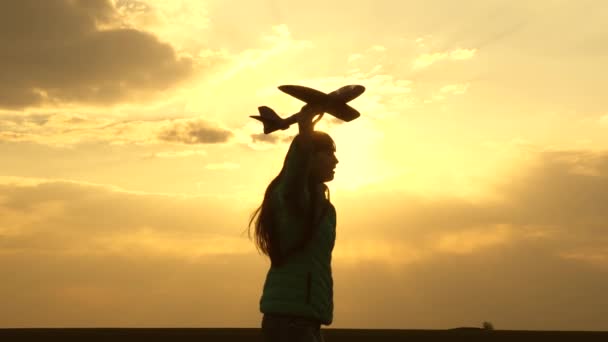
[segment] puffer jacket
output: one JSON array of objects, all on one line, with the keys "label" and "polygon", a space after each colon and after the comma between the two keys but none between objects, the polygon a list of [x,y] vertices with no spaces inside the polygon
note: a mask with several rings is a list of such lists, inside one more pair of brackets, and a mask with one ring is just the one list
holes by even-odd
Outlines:
[{"label": "puffer jacket", "polygon": [[[333,282],[331,266],[331,256],[335,242],[336,234],[336,212],[334,207],[325,197],[320,186],[318,192],[311,197],[307,192],[306,196],[310,198],[316,196],[321,208],[322,215],[310,242],[305,247],[290,254],[280,266],[271,265],[266,277],[260,302],[260,310],[263,313],[284,314],[300,316],[316,319],[325,325],[330,325],[333,320]],[[276,212],[276,226],[282,253],[286,252],[302,240],[305,223],[302,219],[290,214],[286,207],[282,185],[281,181],[275,188],[272,198]],[[286,172],[295,167],[302,167],[295,160],[291,165],[287,165]]]}]

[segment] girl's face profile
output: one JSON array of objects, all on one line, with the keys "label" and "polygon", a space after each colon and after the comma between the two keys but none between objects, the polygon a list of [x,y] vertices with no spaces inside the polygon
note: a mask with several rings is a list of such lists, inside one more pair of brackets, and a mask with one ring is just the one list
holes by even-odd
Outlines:
[{"label": "girl's face profile", "polygon": [[311,171],[311,176],[316,180],[321,182],[325,182],[333,180],[334,178],[336,164],[338,163],[338,159],[336,158],[334,150],[322,150],[314,153]]}]

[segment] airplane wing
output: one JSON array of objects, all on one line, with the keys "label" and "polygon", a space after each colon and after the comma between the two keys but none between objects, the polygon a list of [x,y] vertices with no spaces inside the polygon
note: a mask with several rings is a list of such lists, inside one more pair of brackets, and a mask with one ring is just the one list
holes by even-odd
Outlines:
[{"label": "airplane wing", "polygon": [[359,117],[360,113],[356,110],[347,104],[342,102],[336,102],[327,106],[325,109],[326,112],[344,121],[348,122],[353,120]]},{"label": "airplane wing", "polygon": [[302,86],[292,85],[283,85],[278,87],[282,91],[304,102],[309,103],[322,103],[327,101],[328,95],[320,91],[310,88]]},{"label": "airplane wing", "polygon": [[338,101],[346,103],[356,98],[360,95],[365,91],[364,87],[360,85],[348,85],[335,90],[327,95]]},{"label": "airplane wing", "polygon": [[293,85],[283,85],[278,88],[284,92],[307,103],[323,103],[327,101],[337,101],[346,103],[354,99],[360,95],[365,91],[365,87],[358,85],[348,85],[340,88],[328,94],[322,92],[308,87]]},{"label": "airplane wing", "polygon": [[283,85],[278,88],[284,92],[309,104],[319,105],[322,110],[344,121],[351,121],[359,117],[360,113],[358,111],[346,104],[346,102],[355,98],[364,92],[365,88],[359,85],[345,86],[329,94],[324,93],[314,89],[302,86],[292,85]]}]

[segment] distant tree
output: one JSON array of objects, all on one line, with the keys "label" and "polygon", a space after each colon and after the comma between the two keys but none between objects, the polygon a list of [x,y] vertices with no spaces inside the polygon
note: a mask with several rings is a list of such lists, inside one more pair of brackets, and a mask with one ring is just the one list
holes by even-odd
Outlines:
[{"label": "distant tree", "polygon": [[488,330],[494,330],[493,324],[491,322],[485,321],[483,323],[483,329]]}]

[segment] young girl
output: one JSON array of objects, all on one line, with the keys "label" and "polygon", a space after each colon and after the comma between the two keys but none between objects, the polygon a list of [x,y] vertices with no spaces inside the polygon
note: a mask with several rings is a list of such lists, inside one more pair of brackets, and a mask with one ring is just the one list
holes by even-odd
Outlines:
[{"label": "young girl", "polygon": [[333,319],[333,282],[331,268],[331,255],[335,242],[336,212],[329,200],[329,189],[324,183],[333,180],[335,167],[338,162],[335,156],[335,144],[328,134],[314,130],[312,119],[316,114],[313,108],[305,106],[300,113],[299,134],[293,139],[279,175],[267,187],[262,205],[254,212],[249,223],[249,229],[255,219],[255,242],[257,248],[270,258],[271,265],[266,277],[260,303],[260,310],[263,314],[262,330],[265,341],[271,342],[286,341],[323,341],[320,329],[321,324],[330,325]]}]

